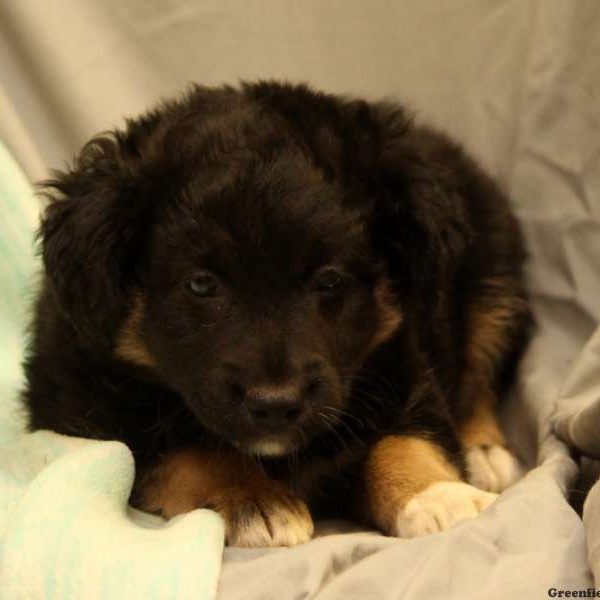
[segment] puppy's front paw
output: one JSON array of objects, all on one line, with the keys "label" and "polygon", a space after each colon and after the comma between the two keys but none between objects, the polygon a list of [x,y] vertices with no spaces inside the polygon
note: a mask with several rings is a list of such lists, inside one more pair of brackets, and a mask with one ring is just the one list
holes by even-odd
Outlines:
[{"label": "puppy's front paw", "polygon": [[313,522],[306,503],[282,489],[275,488],[257,490],[255,493],[241,496],[237,493],[228,494],[227,490],[221,493],[213,507],[225,518],[227,543],[231,546],[256,547],[292,546],[310,541],[314,530]]},{"label": "puppy's front paw", "polygon": [[466,460],[470,484],[490,492],[500,493],[523,476],[524,470],[517,458],[501,445],[492,445],[486,446],[478,445],[467,449]]},{"label": "puppy's front paw", "polygon": [[410,538],[446,530],[459,521],[475,517],[496,499],[497,494],[486,492],[463,482],[436,482],[411,498],[399,513],[390,534],[400,537]]}]

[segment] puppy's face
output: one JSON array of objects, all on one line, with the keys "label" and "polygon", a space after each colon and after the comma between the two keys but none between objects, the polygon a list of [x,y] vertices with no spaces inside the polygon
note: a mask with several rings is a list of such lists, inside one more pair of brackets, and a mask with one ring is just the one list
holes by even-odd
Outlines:
[{"label": "puppy's face", "polygon": [[325,182],[318,171],[296,152],[285,153],[277,158],[234,166],[225,164],[209,174],[192,174],[162,199],[147,238],[144,254],[139,263],[140,291],[136,294],[133,312],[123,330],[117,348],[125,357],[132,346],[169,386],[181,394],[202,425],[246,451],[264,455],[284,455],[307,443],[312,437],[334,425],[343,412],[352,377],[370,350],[391,336],[401,320],[398,310],[390,304],[388,288],[381,267],[371,253],[362,216],[349,206],[337,186]]},{"label": "puppy's face", "polygon": [[126,130],[94,139],[86,145],[73,168],[47,184],[52,201],[40,229],[46,275],[63,324],[89,350],[143,365],[183,398],[203,427],[249,452],[274,455],[290,453],[333,425],[343,416],[351,382],[370,352],[394,334],[403,320],[385,274],[393,272],[406,314],[425,314],[438,278],[449,270],[465,244],[458,205],[436,182],[437,172],[416,147],[403,112],[381,105],[341,101],[297,88],[273,85],[249,87],[244,91],[196,89],[190,96],[129,123]]}]

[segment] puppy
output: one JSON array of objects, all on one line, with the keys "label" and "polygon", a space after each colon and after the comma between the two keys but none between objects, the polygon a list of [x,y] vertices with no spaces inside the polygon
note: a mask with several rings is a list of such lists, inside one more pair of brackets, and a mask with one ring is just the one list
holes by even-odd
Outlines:
[{"label": "puppy", "polygon": [[224,516],[228,544],[244,546],[294,545],[311,539],[314,515],[347,516],[375,526],[388,535],[409,537],[439,531],[480,512],[518,475],[518,464],[507,449],[495,415],[498,396],[527,337],[529,309],[522,281],[523,245],[519,227],[498,187],[456,144],[435,131],[414,124],[401,107],[317,93],[304,86],[263,82],[215,89],[195,87],[186,95],[128,123],[125,129],[90,140],[71,169],[46,184],[49,201],[39,232],[45,277],[36,308],[24,395],[32,430],[43,428],[70,435],[125,441],[135,456],[137,476],[131,502],[140,508],[170,517],[201,507],[210,507]]}]

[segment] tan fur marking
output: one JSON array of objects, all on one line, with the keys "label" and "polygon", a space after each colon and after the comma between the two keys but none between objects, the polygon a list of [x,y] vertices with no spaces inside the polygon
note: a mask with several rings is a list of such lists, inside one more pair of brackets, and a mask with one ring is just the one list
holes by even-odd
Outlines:
[{"label": "tan fur marking", "polygon": [[525,299],[513,293],[507,293],[513,286],[509,280],[501,278],[491,278],[483,282],[487,290],[485,295],[477,299],[469,309],[470,322],[467,334],[468,340],[466,357],[469,367],[481,373],[485,372],[492,377],[499,359],[507,347],[511,334],[514,329],[517,317],[525,312],[527,308],[527,303]]},{"label": "tan fur marking", "polygon": [[486,446],[497,445],[506,445],[506,441],[498,423],[497,417],[495,411],[496,397],[489,391],[489,395],[481,394],[474,396],[473,412],[465,422],[461,424],[458,430],[458,437],[466,448],[478,445]]},{"label": "tan fur marking", "polygon": [[375,297],[378,308],[380,322],[377,331],[370,344],[370,350],[374,349],[392,337],[402,322],[403,317],[394,299],[390,284],[386,279],[384,282],[378,285],[375,291]]},{"label": "tan fur marking", "polygon": [[145,309],[145,299],[142,293],[136,293],[132,299],[132,307],[119,332],[116,339],[115,349],[115,353],[118,357],[130,362],[144,366],[155,367],[155,362],[142,338],[140,331],[141,322],[143,318]]},{"label": "tan fur marking", "polygon": [[461,480],[458,469],[448,461],[442,449],[431,442],[420,438],[408,436],[387,436],[377,443],[371,450],[364,468],[364,476],[369,514],[376,525],[385,531],[393,530],[398,511],[407,504],[409,500],[432,484],[437,482]]},{"label": "tan fur marking", "polygon": [[230,491],[233,498],[250,491],[249,486],[255,491],[268,480],[257,463],[234,450],[223,449],[218,452],[195,447],[182,450],[165,457],[143,486],[141,495],[143,508],[153,512],[160,510],[167,518],[184,513],[213,502],[224,490]]},{"label": "tan fur marking", "polygon": [[511,336],[518,323],[518,317],[527,311],[527,301],[518,294],[518,284],[510,279],[498,277],[488,279],[482,282],[486,291],[472,303],[469,309],[469,323],[465,356],[466,364],[466,371],[462,385],[460,402],[462,414],[458,429],[459,437],[465,446],[505,444],[505,440],[498,423],[496,413],[497,398],[494,389],[494,381],[498,367],[509,345]]}]

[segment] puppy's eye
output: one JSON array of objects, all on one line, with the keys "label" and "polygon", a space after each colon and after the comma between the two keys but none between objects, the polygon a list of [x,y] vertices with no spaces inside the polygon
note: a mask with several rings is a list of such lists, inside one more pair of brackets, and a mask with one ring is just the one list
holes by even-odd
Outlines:
[{"label": "puppy's eye", "polygon": [[217,280],[214,276],[208,273],[200,273],[184,283],[187,290],[196,296],[206,298],[213,297],[217,295],[219,287]]},{"label": "puppy's eye", "polygon": [[346,284],[346,276],[335,269],[326,269],[317,275],[315,282],[315,286],[316,290],[327,295],[333,295],[342,291]]}]

